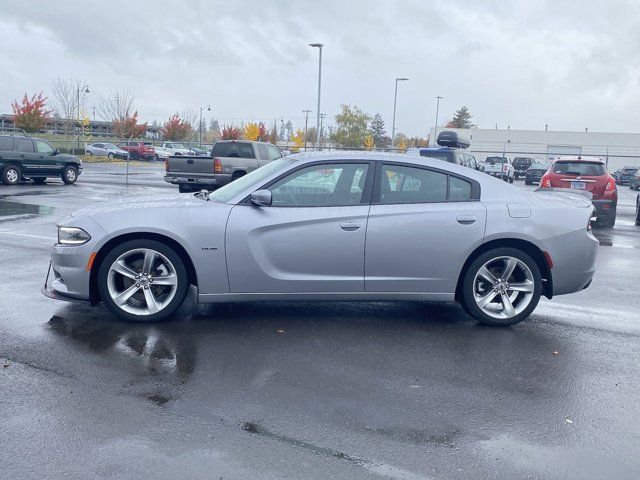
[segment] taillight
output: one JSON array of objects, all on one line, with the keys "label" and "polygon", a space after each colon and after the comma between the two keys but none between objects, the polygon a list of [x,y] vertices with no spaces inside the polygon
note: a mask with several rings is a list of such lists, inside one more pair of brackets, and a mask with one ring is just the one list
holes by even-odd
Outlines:
[{"label": "taillight", "polygon": [[542,178],[540,183],[542,187],[551,187],[551,182],[550,178],[546,175],[545,174]]},{"label": "taillight", "polygon": [[607,191],[611,191],[615,189],[616,188],[616,184],[614,180],[615,179],[610,178],[607,183],[605,190]]},{"label": "taillight", "polygon": [[214,158],[214,173],[222,173],[222,163],[220,159],[218,158]]}]

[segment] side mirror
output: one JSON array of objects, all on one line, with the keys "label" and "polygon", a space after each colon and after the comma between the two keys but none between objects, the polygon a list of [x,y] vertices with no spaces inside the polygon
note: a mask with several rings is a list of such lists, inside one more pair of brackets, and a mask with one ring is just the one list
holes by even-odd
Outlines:
[{"label": "side mirror", "polygon": [[59,149],[57,148],[55,148],[53,154],[53,155],[57,155],[61,153]]},{"label": "side mirror", "polygon": [[250,194],[250,199],[253,204],[259,206],[270,206],[272,203],[272,196],[271,191],[264,189],[258,190]]}]

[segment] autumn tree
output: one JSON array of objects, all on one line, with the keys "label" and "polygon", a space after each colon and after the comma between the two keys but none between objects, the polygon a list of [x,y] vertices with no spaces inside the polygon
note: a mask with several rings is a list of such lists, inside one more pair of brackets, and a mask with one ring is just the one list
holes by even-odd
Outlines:
[{"label": "autumn tree", "polygon": [[373,135],[370,134],[366,136],[364,142],[364,146],[366,150],[372,150],[375,146]]},{"label": "autumn tree", "polygon": [[446,124],[446,128],[455,128],[468,129],[477,126],[471,122],[472,115],[471,114],[466,106],[461,106],[455,113],[452,120]]},{"label": "autumn tree", "polygon": [[369,126],[369,131],[372,137],[373,137],[374,143],[377,148],[384,148],[390,146],[390,138],[386,134],[385,123],[380,114],[376,113],[372,119]]},{"label": "autumn tree", "polygon": [[237,128],[233,126],[224,126],[221,133],[221,137],[220,138],[224,140],[237,140],[241,138],[242,133],[239,128]]},{"label": "autumn tree", "polygon": [[20,129],[30,133],[39,132],[44,126],[47,118],[53,111],[46,109],[46,97],[42,97],[42,92],[38,94],[34,94],[30,99],[26,92],[20,104],[15,100],[12,104],[15,126]]},{"label": "autumn tree", "polygon": [[259,127],[255,122],[250,122],[245,125],[244,129],[243,134],[244,139],[251,141],[257,141],[260,134]]},{"label": "autumn tree", "polygon": [[258,127],[258,141],[267,142],[269,141],[269,133],[264,123],[265,122],[259,122]]},{"label": "autumn tree", "polygon": [[302,148],[304,147],[304,133],[301,129],[297,129],[295,133],[291,136],[291,140],[293,143],[292,151],[298,151]]},{"label": "autumn tree", "polygon": [[395,145],[397,150],[399,151],[403,151],[407,149],[408,145],[408,140],[406,135],[402,133],[397,133],[395,136]]},{"label": "autumn tree", "polygon": [[121,139],[127,139],[138,138],[144,136],[147,130],[147,123],[141,124],[138,123],[138,112],[135,111],[129,115],[122,118],[118,118],[113,120],[114,135]]},{"label": "autumn tree", "polygon": [[332,141],[341,147],[352,148],[357,148],[362,146],[367,133],[370,116],[355,106],[342,105],[340,113],[335,116],[336,130],[332,137]]},{"label": "autumn tree", "polygon": [[192,127],[188,120],[181,118],[179,114],[175,112],[164,125],[161,130],[164,139],[172,141],[180,141],[186,139],[192,131]]}]

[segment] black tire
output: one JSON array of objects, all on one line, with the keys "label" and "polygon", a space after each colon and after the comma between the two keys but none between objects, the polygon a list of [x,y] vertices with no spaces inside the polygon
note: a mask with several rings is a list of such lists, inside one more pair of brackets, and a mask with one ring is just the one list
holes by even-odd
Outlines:
[{"label": "black tire", "polygon": [[64,183],[68,185],[73,184],[77,181],[78,175],[78,170],[75,166],[67,165],[63,170],[61,174],[61,178]]},{"label": "black tire", "polygon": [[532,182],[528,180],[525,180],[524,184],[528,186],[532,185]]},{"label": "black tire", "polygon": [[610,216],[605,218],[603,222],[603,227],[609,229],[614,228],[616,221],[616,212],[614,211]]},{"label": "black tire", "polygon": [[[162,242],[146,239],[138,239],[125,242],[116,246],[106,254],[99,267],[98,274],[98,288],[100,296],[104,304],[116,317],[129,322],[156,322],[164,320],[171,316],[183,303],[189,288],[187,270],[180,256],[171,248]],[[173,299],[163,308],[154,314],[140,315],[125,311],[116,304],[109,293],[108,278],[111,265],[122,255],[136,249],[152,249],[166,257],[173,265],[177,279],[176,290]]]},{"label": "black tire", "polygon": [[21,182],[22,176],[21,168],[16,165],[10,164],[5,166],[2,170],[1,177],[2,183],[6,185],[15,185]]},{"label": "black tire", "polygon": [[156,154],[154,154],[153,158],[152,156],[152,161],[159,161],[159,156]]},{"label": "black tire", "polygon": [[114,154],[110,152],[111,153],[108,153],[107,157],[109,158],[107,159],[112,159],[114,158]]},{"label": "black tire", "polygon": [[132,153],[131,151],[129,155],[131,160],[139,160],[140,158],[140,154],[139,156],[138,152],[133,151]]},{"label": "black tire", "polygon": [[47,177],[31,177],[34,183],[39,184],[45,184],[46,182]]},{"label": "black tire", "polygon": [[235,171],[232,175],[230,182],[238,179],[247,174],[246,173],[245,171]]},{"label": "black tire", "polygon": [[180,184],[178,185],[179,191],[179,193],[189,193],[193,191],[191,186],[189,185]]},{"label": "black tire", "polygon": [[[516,324],[527,318],[537,306],[542,292],[542,278],[538,265],[528,254],[515,248],[503,247],[487,251],[479,255],[471,262],[464,275],[462,285],[462,291],[460,297],[464,308],[467,313],[484,325],[493,326],[508,326]],[[475,287],[474,282],[478,271],[488,262],[501,257],[512,257],[521,261],[527,266],[532,275],[533,289],[532,296],[527,306],[520,312],[510,318],[496,318],[488,314],[477,305],[475,298]],[[514,302],[518,301],[521,294],[517,294]],[[515,272],[506,282],[515,277]]]},{"label": "black tire", "polygon": [[94,154],[90,151],[85,151],[85,153],[87,156],[91,156]]},{"label": "black tire", "polygon": [[640,195],[639,195],[636,201],[636,213],[635,224],[636,226],[640,226]]}]

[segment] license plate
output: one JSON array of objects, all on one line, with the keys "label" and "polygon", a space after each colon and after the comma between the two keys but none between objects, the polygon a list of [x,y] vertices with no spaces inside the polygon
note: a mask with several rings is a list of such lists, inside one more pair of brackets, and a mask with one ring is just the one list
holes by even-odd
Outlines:
[{"label": "license plate", "polygon": [[586,182],[574,181],[572,181],[570,186],[574,189],[586,189]]}]

